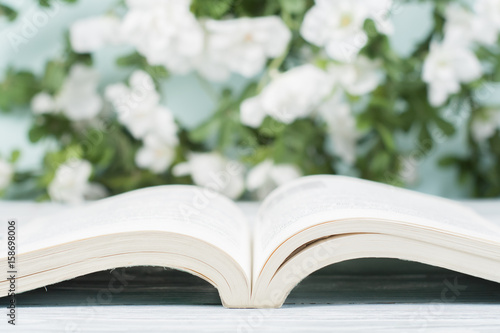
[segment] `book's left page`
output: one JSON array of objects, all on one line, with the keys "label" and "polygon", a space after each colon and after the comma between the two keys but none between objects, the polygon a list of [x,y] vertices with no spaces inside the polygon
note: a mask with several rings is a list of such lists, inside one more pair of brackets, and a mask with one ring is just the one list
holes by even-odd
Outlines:
[{"label": "book's left page", "polygon": [[[135,191],[76,207],[45,206],[39,217],[36,212],[19,212],[19,218],[15,212],[16,204],[0,213],[4,226],[0,233],[2,240],[6,241],[8,220],[16,220],[18,247],[17,257],[18,277],[18,293],[99,270],[125,266],[142,266],[151,265],[166,266],[184,270],[204,278],[218,288],[225,306],[246,306],[249,298],[251,275],[251,236],[245,216],[233,202],[222,196],[194,186],[179,186],[175,185],[149,188]],[[0,282],[0,296],[6,295],[7,281]],[[1,261],[6,271],[7,252],[0,254]]]}]

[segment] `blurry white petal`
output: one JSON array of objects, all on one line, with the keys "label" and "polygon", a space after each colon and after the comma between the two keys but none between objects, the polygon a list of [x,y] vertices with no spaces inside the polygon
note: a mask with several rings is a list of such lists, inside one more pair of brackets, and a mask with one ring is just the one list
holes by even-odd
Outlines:
[{"label": "blurry white petal", "polygon": [[188,162],[180,164],[173,169],[177,176],[185,175],[188,171],[195,184],[199,186],[208,188],[214,191],[221,193],[230,198],[235,199],[242,195],[244,188],[244,179],[243,175],[244,167],[240,162],[229,160],[218,153],[213,153],[191,153],[188,157]]},{"label": "blurry white petal", "polygon": [[174,166],[172,170],[173,175],[177,177],[180,177],[189,175],[191,172],[191,166],[189,162],[183,162]]},{"label": "blurry white petal", "polygon": [[87,200],[96,200],[101,199],[107,196],[108,196],[108,192],[104,186],[100,184],[96,183],[88,183],[85,189],[84,194],[84,198]]},{"label": "blurry white petal", "polygon": [[261,106],[266,114],[279,121],[286,124],[291,123],[297,119],[305,117],[311,114],[321,103],[332,90],[332,81],[326,73],[320,69],[310,64],[300,66],[296,67],[274,78],[263,90],[259,97]]},{"label": "blurry white petal", "polygon": [[391,29],[389,23],[380,17],[380,10],[370,5],[373,1],[367,3],[361,0],[338,0],[334,1],[316,1],[315,5],[306,13],[300,31],[305,40],[315,45],[324,47],[328,55],[333,59],[344,62],[349,62],[356,57],[359,51],[366,43],[367,37],[363,30],[364,21],[368,18],[374,18],[381,32],[387,32]]},{"label": "blurry white petal", "polygon": [[354,116],[351,111],[350,106],[342,98],[342,94],[335,94],[319,107],[319,113],[326,123],[328,130],[329,137],[333,146],[334,154],[338,156],[348,165],[352,165],[356,159],[356,153],[357,141],[360,135],[360,134],[356,127],[356,121]]},{"label": "blurry white petal", "polygon": [[88,181],[92,171],[92,167],[89,161],[77,159],[71,159],[58,167],[55,173],[55,175],[48,187],[48,193],[53,201],[75,204],[82,203],[85,199],[85,194],[89,186]]},{"label": "blurry white petal", "polygon": [[249,191],[253,191],[265,185],[266,182],[269,181],[269,174],[273,166],[273,162],[269,159],[268,159],[258,164],[250,170],[247,176],[247,187]]},{"label": "blurry white petal", "polygon": [[476,142],[480,143],[486,141],[494,135],[496,131],[500,129],[500,111],[496,110],[492,110],[482,117],[475,117],[471,125],[471,132],[472,136]]},{"label": "blurry white petal", "polygon": [[294,179],[299,178],[302,174],[300,170],[297,166],[289,164],[279,164],[274,166],[270,172],[270,177],[277,186],[282,185]]},{"label": "blurry white petal", "polygon": [[374,90],[381,82],[383,74],[380,62],[372,60],[364,56],[359,56],[350,63],[334,65],[333,64],[328,67],[328,72],[332,79],[336,82],[351,95],[360,96],[364,95]]},{"label": "blurry white petal", "polygon": [[141,168],[148,169],[154,173],[162,173],[166,171],[173,161],[175,156],[175,148],[165,142],[159,138],[153,135],[148,135],[144,140],[144,145],[137,151],[135,159],[137,166]]},{"label": "blurry white petal", "polygon": [[39,114],[52,113],[56,111],[56,108],[54,100],[52,96],[45,92],[40,92],[33,97],[31,101],[31,108],[34,114]]},{"label": "blurry white petal", "polygon": [[240,109],[240,117],[241,123],[247,126],[256,128],[261,125],[266,115],[265,111],[262,107],[258,96],[252,97],[247,99],[242,102]]},{"label": "blurry white petal", "polygon": [[432,42],[429,53],[424,61],[422,74],[422,78],[428,85],[428,90],[429,102],[434,106],[440,106],[444,104],[449,95],[459,92],[461,83],[468,83],[478,78],[482,75],[481,66],[475,55],[461,43],[457,44],[450,40],[446,40],[441,43]]},{"label": "blurry white petal", "polygon": [[289,164],[282,164],[276,165],[271,159],[266,159],[252,168],[249,172],[247,176],[246,182],[248,190],[254,192],[259,199],[262,199],[270,193],[275,188],[293,179],[300,177],[302,174],[300,170],[297,166]]},{"label": "blurry white petal", "polygon": [[80,64],[76,64],[71,67],[68,77],[65,80],[61,89],[55,98],[55,104],[57,109],[61,111],[69,119],[75,121],[92,119],[99,113],[102,108],[102,100],[97,91],[98,79],[99,77],[97,71],[90,67]]},{"label": "blurry white petal", "polygon": [[276,16],[267,16],[254,18],[243,17],[235,19],[223,20],[206,20],[205,25],[208,35],[206,52],[210,58],[219,59],[219,64],[227,66],[230,70],[247,77],[254,76],[263,70],[267,59],[279,56],[284,52],[291,38],[291,33],[282,20]]},{"label": "blurry white petal", "polygon": [[86,53],[95,51],[107,45],[117,44],[121,42],[121,38],[119,28],[120,22],[117,17],[107,16],[101,16],[97,17],[92,17],[79,20],[72,24],[70,28],[70,40],[73,50],[78,53]]}]

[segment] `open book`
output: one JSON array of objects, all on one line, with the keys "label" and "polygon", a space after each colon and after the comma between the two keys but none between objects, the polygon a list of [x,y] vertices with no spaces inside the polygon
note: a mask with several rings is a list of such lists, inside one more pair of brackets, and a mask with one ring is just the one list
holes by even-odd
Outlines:
[{"label": "open book", "polygon": [[[155,265],[174,268],[188,272],[208,281],[218,289],[223,305],[230,308],[280,307],[295,285],[314,271],[336,262],[365,257],[396,258],[429,264],[500,282],[500,224],[484,219],[472,210],[452,201],[372,182],[341,176],[320,175],[300,178],[277,189],[262,203],[255,221],[250,222],[240,208],[230,200],[209,190],[193,186],[168,185],[138,190],[81,206],[65,208],[55,213],[37,217],[25,224],[20,221],[18,251],[16,259],[18,293],[94,272],[119,267]],[[8,295],[9,283],[3,273],[0,282],[0,296]],[[0,253],[2,273],[8,272],[6,253]],[[6,226],[0,234],[6,236]]]}]

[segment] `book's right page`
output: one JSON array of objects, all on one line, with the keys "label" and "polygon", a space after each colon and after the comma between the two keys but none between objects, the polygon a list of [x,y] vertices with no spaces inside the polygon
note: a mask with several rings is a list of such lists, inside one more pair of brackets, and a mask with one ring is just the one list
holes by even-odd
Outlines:
[{"label": "book's right page", "polygon": [[365,219],[399,221],[404,224],[441,232],[445,234],[455,234],[500,245],[500,227],[496,224],[486,220],[470,209],[450,200],[423,194],[383,184],[342,176],[321,175],[304,177],[288,184],[276,190],[265,200],[260,208],[254,235],[254,283],[272,253],[284,242],[301,231],[322,222],[351,219]]}]

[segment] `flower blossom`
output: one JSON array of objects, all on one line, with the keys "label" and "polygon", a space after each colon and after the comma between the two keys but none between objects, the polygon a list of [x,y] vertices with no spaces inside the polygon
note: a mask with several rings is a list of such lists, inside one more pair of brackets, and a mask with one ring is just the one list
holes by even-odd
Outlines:
[{"label": "flower blossom", "polygon": [[246,179],[247,188],[248,190],[256,193],[258,198],[262,199],[270,193],[275,188],[301,176],[303,174],[297,166],[290,164],[275,164],[271,159],[267,159],[253,167],[249,172]]},{"label": "flower blossom", "polygon": [[364,95],[374,90],[381,82],[382,74],[381,62],[376,60],[371,60],[364,56],[359,56],[350,63],[340,64],[331,64],[327,70],[329,74],[337,84],[351,95],[360,96]]},{"label": "flower blossom", "polygon": [[175,74],[185,74],[191,70],[193,60],[203,51],[204,33],[202,28],[191,11],[190,11],[190,0],[126,0],[129,9],[123,19],[121,27],[121,34],[126,37],[126,42],[136,47],[139,52],[146,57],[149,64],[156,65],[162,65]]},{"label": "flower blossom", "polygon": [[496,131],[500,129],[500,110],[491,110],[483,115],[474,117],[471,126],[471,134],[475,141],[479,143],[486,141],[494,135]]},{"label": "flower blossom", "polygon": [[240,111],[240,118],[243,124],[252,127],[258,127],[267,115],[285,124],[289,124],[299,118],[303,118],[309,115],[317,108],[330,92],[332,88],[332,81],[324,71],[310,64],[306,64],[292,69],[286,72],[280,74],[269,83],[262,91],[259,95],[247,99],[242,103]]},{"label": "flower blossom", "polygon": [[318,108],[318,112],[327,125],[327,131],[335,154],[341,158],[343,162],[349,165],[353,165],[356,159],[356,151],[357,141],[360,136],[360,132],[356,129],[356,120],[352,112],[349,104],[342,99],[343,97],[340,93],[336,93],[326,101]]},{"label": "flower blossom", "polygon": [[107,87],[105,93],[106,97],[112,104],[118,114],[118,119],[130,132],[135,138],[144,140],[144,145],[139,150],[136,155],[136,163],[139,167],[150,170],[155,173],[162,173],[170,166],[175,156],[175,148],[178,143],[177,133],[178,129],[173,113],[166,107],[159,104],[160,96],[156,90],[154,83],[150,75],[143,71],[137,70],[131,76],[129,80],[129,87],[122,83],[114,84]]},{"label": "flower blossom", "polygon": [[89,120],[94,118],[101,111],[102,105],[102,100],[97,92],[98,80],[99,77],[97,71],[87,66],[80,64],[74,64],[71,68],[59,92],[53,97],[46,92],[41,92],[34,96],[31,103],[32,110],[36,114],[57,113],[61,113],[69,119],[75,121]]},{"label": "flower blossom", "polygon": [[208,35],[207,44],[207,52],[217,59],[231,71],[242,75],[246,77],[252,77],[262,71],[266,64],[267,59],[280,56],[285,50],[291,38],[291,32],[280,18],[276,16],[266,16],[268,17],[250,18],[246,17],[227,20],[209,20],[204,24]]},{"label": "flower blossom", "polygon": [[213,152],[211,153],[191,153],[188,157],[188,161],[176,165],[173,169],[174,176],[181,176],[190,175],[194,183],[199,186],[204,187],[222,194],[232,199],[238,198],[244,192],[244,166],[239,162],[227,159],[218,153]]},{"label": "flower blossom", "polygon": [[77,159],[72,159],[60,165],[57,169],[54,177],[48,187],[48,191],[50,198],[54,201],[72,204],[78,204],[83,202],[87,199],[96,199],[106,196],[106,190],[102,185],[88,182],[92,172],[92,167],[89,161]]},{"label": "flower blossom", "polygon": [[370,18],[374,20],[380,33],[391,33],[393,29],[391,24],[386,17],[390,11],[392,1],[341,0],[316,0],[314,5],[305,15],[300,31],[303,38],[307,41],[315,45],[325,47],[326,54],[332,59],[343,62],[349,62],[356,56],[361,48],[366,44],[368,37],[364,31],[363,26],[366,19]]},{"label": "flower blossom", "polygon": [[482,74],[481,66],[474,53],[463,45],[454,43],[445,39],[442,43],[434,42],[431,43],[430,50],[424,62],[422,74],[422,78],[428,85],[428,96],[430,104],[435,107],[443,105],[446,101],[449,95],[459,92],[461,83],[467,83],[479,78]]},{"label": "flower blossom", "polygon": [[70,28],[70,40],[73,50],[78,53],[86,53],[93,52],[105,46],[120,44],[122,40],[120,29],[120,21],[118,18],[111,16],[99,16],[97,17],[92,17],[79,20],[72,24]]}]

